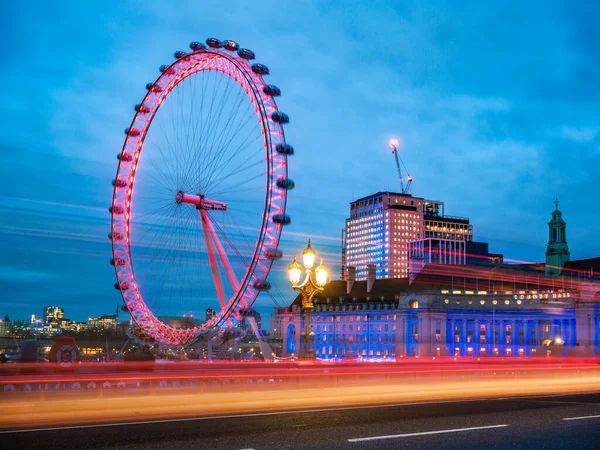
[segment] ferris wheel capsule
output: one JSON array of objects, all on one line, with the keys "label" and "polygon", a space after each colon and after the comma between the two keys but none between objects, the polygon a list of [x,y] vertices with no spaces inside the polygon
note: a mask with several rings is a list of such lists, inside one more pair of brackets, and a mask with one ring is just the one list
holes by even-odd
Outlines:
[{"label": "ferris wheel capsule", "polygon": [[294,147],[289,144],[278,144],[276,147],[276,152],[280,154],[287,155],[293,155],[294,153]]},{"label": "ferris wheel capsule", "polygon": [[244,48],[242,48],[237,51],[238,55],[243,59],[247,60],[251,60],[255,59],[255,53],[251,50]]},{"label": "ferris wheel capsule", "polygon": [[119,179],[114,179],[113,178],[112,183],[113,186],[121,188],[127,186],[127,185],[126,181]]},{"label": "ferris wheel capsule", "polygon": [[291,223],[291,218],[286,214],[274,214],[272,218],[273,222],[274,222],[281,225],[287,225]]},{"label": "ferris wheel capsule", "polygon": [[269,72],[269,68],[265,65],[256,63],[251,66],[252,71],[257,74],[262,75],[267,75],[271,72]]},{"label": "ferris wheel capsule", "polygon": [[264,281],[256,282],[254,283],[253,287],[258,291],[269,291],[271,288],[271,283],[265,280]]},{"label": "ferris wheel capsule", "polygon": [[187,54],[186,52],[181,51],[177,51],[174,53],[174,57],[179,60],[180,59],[184,58]]},{"label": "ferris wheel capsule", "polygon": [[123,236],[121,233],[117,232],[112,232],[108,234],[108,238],[114,242],[115,241],[119,241],[123,240]]},{"label": "ferris wheel capsule", "polygon": [[117,159],[121,160],[119,161],[129,162],[133,160],[133,159],[132,155],[126,152],[121,152],[123,153],[117,154]]},{"label": "ferris wheel capsule", "polygon": [[131,136],[138,136],[140,135],[140,131],[137,129],[133,128],[129,128],[124,130],[126,135]]},{"label": "ferris wheel capsule", "polygon": [[139,113],[146,114],[150,111],[148,107],[142,104],[136,104],[134,107],[135,110],[139,112]]},{"label": "ferris wheel capsule", "polygon": [[210,47],[216,49],[222,48],[223,46],[222,42],[219,40],[215,38],[209,38],[206,40],[206,44]]},{"label": "ferris wheel capsule", "polygon": [[289,190],[293,189],[295,186],[295,184],[293,180],[289,178],[281,178],[276,181],[276,184],[279,188]]},{"label": "ferris wheel capsule", "polygon": [[279,123],[284,124],[289,123],[289,119],[288,115],[282,112],[279,111],[275,111],[271,116],[272,120]]},{"label": "ferris wheel capsule", "polygon": [[127,291],[130,287],[128,283],[127,282],[123,282],[119,283],[118,282],[114,284],[114,288],[118,290],[125,291]]},{"label": "ferris wheel capsule", "polygon": [[239,49],[239,45],[234,41],[230,40],[226,40],[225,42],[224,40],[223,47],[227,50],[232,51],[236,51]]},{"label": "ferris wheel capsule", "polygon": [[161,86],[156,84],[157,83],[147,83],[146,85],[146,89],[149,91],[157,93],[162,91],[162,87]]},{"label": "ferris wheel capsule", "polygon": [[277,249],[270,248],[265,250],[265,256],[270,259],[276,260],[280,260],[283,256],[283,252]]},{"label": "ferris wheel capsule", "polygon": [[281,95],[281,91],[280,90],[277,86],[271,85],[267,85],[263,88],[263,92],[268,95],[273,96],[279,96]]},{"label": "ferris wheel capsule", "polygon": [[193,42],[191,43],[190,44],[190,48],[195,52],[201,51],[206,49],[206,47],[203,43],[197,42]]}]

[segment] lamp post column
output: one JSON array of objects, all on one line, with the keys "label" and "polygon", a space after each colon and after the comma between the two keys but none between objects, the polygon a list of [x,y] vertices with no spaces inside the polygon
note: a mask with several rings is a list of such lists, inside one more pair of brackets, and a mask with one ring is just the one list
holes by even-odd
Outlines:
[{"label": "lamp post column", "polygon": [[311,329],[311,315],[313,308],[312,302],[311,305],[304,307],[305,315],[305,353],[304,358],[310,358],[314,357],[314,351],[313,342],[314,334]]},{"label": "lamp post column", "polygon": [[314,308],[313,299],[316,294],[323,291],[326,283],[328,275],[322,259],[320,264],[317,268],[313,270],[314,263],[316,256],[316,252],[312,249],[310,239],[307,248],[303,250],[302,254],[303,264],[306,271],[306,276],[303,282],[300,282],[302,273],[302,268],[298,262],[295,254],[292,264],[288,268],[290,280],[293,289],[301,294],[302,305],[305,315],[305,328],[302,334],[304,337],[300,356],[304,358],[314,358],[315,354],[313,345],[314,335],[311,329],[311,314]]}]

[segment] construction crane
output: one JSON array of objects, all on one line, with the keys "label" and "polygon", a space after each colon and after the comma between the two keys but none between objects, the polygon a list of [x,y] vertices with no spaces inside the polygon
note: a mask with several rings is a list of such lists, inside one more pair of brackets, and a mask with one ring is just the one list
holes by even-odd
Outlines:
[{"label": "construction crane", "polygon": [[[398,140],[393,138],[390,142],[390,146],[392,147],[392,152],[395,158],[401,189],[401,194],[408,194],[411,184],[413,180],[411,176],[408,172],[404,163],[398,153]],[[401,166],[403,167],[407,175],[407,182],[405,186],[404,181],[402,174]]]}]

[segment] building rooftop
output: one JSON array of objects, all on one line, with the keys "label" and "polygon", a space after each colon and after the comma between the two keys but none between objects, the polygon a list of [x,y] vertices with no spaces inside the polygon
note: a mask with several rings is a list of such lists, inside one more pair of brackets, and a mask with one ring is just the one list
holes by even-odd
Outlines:
[{"label": "building rooftop", "polygon": [[600,275],[600,256],[595,258],[591,258],[579,260],[572,260],[566,262],[564,268],[568,270],[586,272],[592,271]]},{"label": "building rooftop", "polygon": [[[315,296],[314,304],[326,304],[328,297],[330,304],[340,304],[342,299],[343,303],[352,303],[354,298],[359,302],[397,302],[396,296],[401,292],[407,290],[409,283],[408,278],[388,278],[386,279],[376,279],[370,292],[367,292],[367,280],[355,281],[349,294],[347,292],[347,282],[343,280],[331,280],[325,287],[323,292]],[[297,295],[291,306],[297,305],[301,306],[301,296]]]},{"label": "building rooftop", "polygon": [[388,191],[379,191],[379,192],[360,198],[349,203],[354,203],[362,201],[373,198],[374,197],[385,195],[392,195],[403,196],[411,198],[414,197],[410,194],[404,194],[396,192]]},{"label": "building rooftop", "polygon": [[408,289],[409,292],[440,290],[465,290],[482,291],[511,290],[515,291],[526,290],[537,290],[560,289],[572,290],[577,289],[579,280],[571,273],[557,277],[545,277],[545,264],[520,264],[512,265],[502,264],[490,266],[472,265],[448,265],[426,264],[414,278]]}]

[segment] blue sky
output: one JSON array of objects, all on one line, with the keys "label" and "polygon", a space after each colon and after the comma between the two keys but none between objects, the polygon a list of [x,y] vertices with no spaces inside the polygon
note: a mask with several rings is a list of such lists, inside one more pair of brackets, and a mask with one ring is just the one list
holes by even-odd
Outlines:
[{"label": "blue sky", "polygon": [[[0,123],[0,208],[0,245],[3,257],[0,266],[0,312],[17,318],[40,312],[45,304],[65,306],[67,316],[76,319],[113,311],[120,296],[113,288],[114,273],[110,265],[109,218],[106,208],[111,200],[111,184],[125,128],[132,119],[132,106],[143,98],[146,83],[156,78],[158,65],[171,63],[174,50],[186,50],[190,41],[214,37],[234,40],[256,52],[258,61],[271,67],[269,81],[283,89],[279,107],[292,118],[286,129],[287,140],[297,148],[289,169],[297,187],[290,195],[288,212],[294,223],[284,231],[282,245],[286,258],[303,247],[308,236],[334,272],[339,264],[339,237],[351,200],[381,190],[398,190],[398,181],[387,141],[394,135],[403,141],[403,157],[414,179],[412,194],[446,201],[446,214],[470,217],[477,240],[489,240],[492,250],[514,260],[539,261],[544,257],[546,228],[556,195],[568,225],[568,238],[573,259],[600,255],[596,235],[600,130],[600,10],[590,2],[505,2],[492,8],[484,2],[266,2],[62,2],[52,4],[13,2],[5,6],[0,58],[4,84]],[[288,259],[273,272],[279,302],[288,303],[294,295],[282,276]],[[261,298],[258,307],[266,313],[274,304]]]}]

